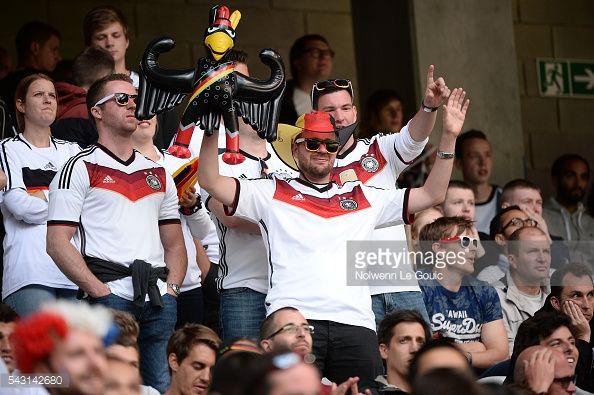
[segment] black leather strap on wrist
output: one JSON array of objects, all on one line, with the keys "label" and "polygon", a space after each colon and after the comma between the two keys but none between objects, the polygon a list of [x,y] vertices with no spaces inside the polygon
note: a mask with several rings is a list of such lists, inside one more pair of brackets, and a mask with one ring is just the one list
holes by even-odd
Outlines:
[{"label": "black leather strap on wrist", "polygon": [[179,210],[181,214],[188,216],[193,214],[200,210],[202,207],[201,197],[198,193],[196,196],[196,202],[193,206],[189,207],[185,207],[181,206]]}]

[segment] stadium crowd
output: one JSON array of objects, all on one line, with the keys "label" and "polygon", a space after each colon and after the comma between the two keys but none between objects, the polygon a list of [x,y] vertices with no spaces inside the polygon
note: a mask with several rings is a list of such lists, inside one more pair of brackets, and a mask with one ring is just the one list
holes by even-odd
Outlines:
[{"label": "stadium crowd", "polygon": [[[290,51],[290,78],[281,103],[277,139],[267,143],[244,119],[238,119],[242,164],[229,165],[223,159],[225,124],[211,136],[196,127],[188,146],[192,156],[184,160],[166,152],[179,123],[174,110],[140,122],[135,115],[140,77],[125,61],[129,41],[126,17],[114,6],[92,8],[82,22],[86,48],[71,62],[60,61],[60,31],[40,21],[24,24],[16,36],[17,66],[0,78],[1,140],[0,203],[4,229],[0,317],[0,394],[223,394],[381,394],[386,393],[553,394],[594,393],[592,318],[594,314],[594,219],[585,203],[590,179],[589,162],[578,154],[566,153],[555,159],[550,172],[554,195],[544,200],[539,185],[520,177],[498,187],[490,180],[495,158],[486,131],[463,130],[472,92],[449,87],[434,65],[428,66],[421,106],[412,118],[405,121],[398,93],[380,91],[359,115],[352,83],[348,78],[331,79],[334,53],[327,39],[317,33],[297,38]],[[247,53],[234,49],[224,55],[236,72],[249,77]],[[198,157],[197,181],[181,189],[180,174],[194,165]],[[435,148],[427,143],[432,134],[439,136]],[[461,180],[451,179],[454,167],[463,175]],[[434,131],[438,115],[443,129]],[[217,23],[231,25],[223,16]]]}]

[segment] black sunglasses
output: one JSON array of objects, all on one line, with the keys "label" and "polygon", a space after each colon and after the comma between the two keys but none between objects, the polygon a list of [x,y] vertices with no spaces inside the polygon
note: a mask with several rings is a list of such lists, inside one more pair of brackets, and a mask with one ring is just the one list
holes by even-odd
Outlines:
[{"label": "black sunglasses", "polygon": [[120,93],[122,92],[118,93],[115,93],[108,95],[97,101],[93,107],[100,105],[105,103],[113,98],[118,105],[123,106],[127,105],[128,104],[130,100],[135,100],[138,96],[135,94]]},{"label": "black sunglasses", "polygon": [[324,144],[328,153],[334,153],[338,152],[339,147],[340,143],[334,140],[322,140],[311,138],[300,138],[295,140],[295,143],[298,144],[305,142],[305,146],[308,151],[313,152],[317,152],[322,144]]}]

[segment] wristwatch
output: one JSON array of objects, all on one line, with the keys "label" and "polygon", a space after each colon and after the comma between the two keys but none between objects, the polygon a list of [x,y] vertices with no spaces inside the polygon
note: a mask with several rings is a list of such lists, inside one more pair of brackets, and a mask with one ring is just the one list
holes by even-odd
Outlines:
[{"label": "wristwatch", "polygon": [[172,283],[167,283],[167,287],[172,289],[176,296],[179,296],[181,292],[180,286],[178,284]]},{"label": "wristwatch", "polygon": [[439,105],[438,107],[430,107],[425,105],[423,100],[422,102],[422,107],[423,111],[429,113],[437,111],[439,109]]},{"label": "wristwatch", "polygon": [[454,159],[455,155],[455,153],[451,153],[437,150],[437,157],[441,159]]}]

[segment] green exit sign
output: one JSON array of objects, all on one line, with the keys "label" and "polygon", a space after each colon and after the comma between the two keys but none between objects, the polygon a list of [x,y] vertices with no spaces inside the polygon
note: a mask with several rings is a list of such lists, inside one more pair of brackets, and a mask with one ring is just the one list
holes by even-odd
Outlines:
[{"label": "green exit sign", "polygon": [[537,63],[539,94],[546,97],[565,97],[588,98],[594,98],[594,60],[543,59],[537,59]]}]

